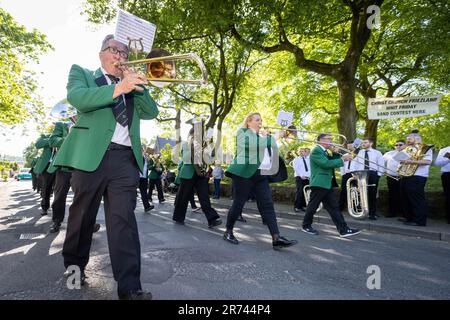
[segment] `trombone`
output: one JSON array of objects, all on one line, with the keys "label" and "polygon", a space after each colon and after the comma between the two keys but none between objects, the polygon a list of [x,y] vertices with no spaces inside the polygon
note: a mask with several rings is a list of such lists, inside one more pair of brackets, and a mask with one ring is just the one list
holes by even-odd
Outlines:
[{"label": "trombone", "polygon": [[[283,138],[287,140],[289,139],[302,141],[306,142],[310,142],[315,144],[318,142],[309,140],[298,138],[298,134],[314,134],[318,135],[324,133],[324,132],[309,131],[296,129],[298,128],[297,127],[292,125],[286,128],[282,127],[265,126],[264,129],[273,129],[282,131],[286,131],[289,133]],[[346,136],[338,133],[326,133],[326,134],[342,139],[342,145],[343,145],[347,144],[347,140]]]},{"label": "trombone", "polygon": [[[155,85],[159,87],[162,83],[162,86],[172,84],[174,84],[207,85],[208,75],[205,65],[199,56],[194,53],[190,53],[174,55],[167,55],[168,52],[164,50],[160,49],[161,53],[166,55],[153,57],[153,50],[145,59],[123,62],[117,62],[115,65],[119,67],[124,66],[133,66],[146,65],[145,70],[145,77],[151,82],[160,82],[160,85]],[[193,80],[195,79],[176,79],[175,61],[181,61],[190,61],[196,64],[200,71],[202,76],[201,79]],[[160,51],[156,54],[159,55]]]}]

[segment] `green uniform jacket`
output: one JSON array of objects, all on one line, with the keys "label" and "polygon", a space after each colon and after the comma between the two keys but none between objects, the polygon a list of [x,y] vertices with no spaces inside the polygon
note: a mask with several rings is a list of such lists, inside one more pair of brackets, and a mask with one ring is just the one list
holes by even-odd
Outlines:
[{"label": "green uniform jacket", "polygon": [[174,182],[176,185],[180,185],[181,181],[180,175],[181,169],[183,165],[183,161],[180,161],[178,165],[177,174],[177,175]]},{"label": "green uniform jacket", "polygon": [[336,168],[342,167],[344,164],[339,154],[335,154],[331,157],[327,156],[327,153],[320,146],[316,146],[312,151],[310,155],[310,164],[311,168],[310,187],[319,187],[327,189],[331,189],[334,170]]},{"label": "green uniform jacket", "polygon": [[34,169],[35,165],[36,165],[37,161],[39,158],[40,157],[34,157],[31,162],[30,165],[30,169]]},{"label": "green uniform jacket", "polygon": [[149,158],[149,162],[148,167],[150,172],[149,177],[149,179],[154,180],[160,179],[161,176],[165,169],[165,168],[162,163],[160,163],[160,167],[161,171],[158,172],[156,169],[156,166],[153,160]]},{"label": "green uniform jacket", "polygon": [[[55,148],[59,150],[68,134],[68,126],[65,124],[61,122],[57,122],[51,135],[50,134],[49,143],[50,147]],[[55,172],[58,168],[54,166],[53,161],[49,166],[47,170],[47,172],[51,173]],[[68,171],[68,169],[66,168],[61,168],[63,169],[61,170]]]},{"label": "green uniform jacket", "polygon": [[49,135],[44,135],[42,134],[35,144],[36,148],[39,149],[43,149],[41,155],[37,161],[33,171],[35,172],[33,173],[39,174],[43,173],[47,166],[51,158],[52,152],[52,148],[50,147],[49,140]]},{"label": "green uniform jacket", "polygon": [[245,178],[249,178],[252,177],[260,166],[264,156],[264,149],[269,146],[270,146],[274,149],[278,148],[274,138],[270,135],[270,142],[268,139],[269,137],[261,137],[252,130],[247,128],[242,128],[237,131],[236,140],[236,155],[232,162],[225,173],[228,177],[232,174]]},{"label": "green uniform jacket", "polygon": [[[77,110],[77,121],[66,138],[54,161],[54,165],[68,167],[90,172],[97,169],[110,143],[116,127],[116,121],[112,111],[111,106],[118,101],[119,97],[112,99],[115,84],[107,85],[106,79],[99,67],[95,72],[82,68],[77,65],[73,65],[70,71],[67,87],[67,99]],[[143,91],[134,91],[126,95],[127,112],[129,121],[129,134],[134,155],[141,172],[143,169],[143,162],[140,138],[140,119],[154,119],[158,113],[156,104],[145,87]]]}]

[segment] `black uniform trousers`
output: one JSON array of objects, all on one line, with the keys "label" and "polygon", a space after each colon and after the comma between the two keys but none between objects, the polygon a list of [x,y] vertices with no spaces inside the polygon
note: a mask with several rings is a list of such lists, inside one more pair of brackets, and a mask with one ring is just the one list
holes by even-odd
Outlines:
[{"label": "black uniform trousers", "polygon": [[185,219],[188,203],[193,197],[193,193],[195,189],[200,203],[201,208],[207,219],[209,223],[210,222],[216,219],[220,218],[216,210],[211,207],[209,192],[208,178],[203,176],[199,176],[194,172],[192,179],[185,179],[181,178],[180,186],[177,193],[175,202],[174,207],[173,220],[180,222],[183,222]]},{"label": "black uniform trousers", "polygon": [[424,191],[427,178],[420,176],[412,176],[408,177],[402,177],[400,181],[401,191],[405,217],[407,221],[413,221],[422,226],[426,226],[427,210],[427,205]]},{"label": "black uniform trousers", "polygon": [[55,173],[48,173],[47,171],[48,165],[47,165],[44,171],[40,174],[42,182],[41,197],[41,207],[43,211],[47,211],[49,209],[50,205],[50,199],[52,192],[53,185],[55,178]]},{"label": "black uniform trousers", "polygon": [[160,201],[164,200],[164,195],[163,193],[161,179],[159,178],[157,179],[149,179],[149,188],[148,197],[151,202],[153,202],[152,197],[153,191],[156,185],[156,187],[158,195],[158,200]]},{"label": "black uniform trousers", "polygon": [[393,217],[398,216],[402,217],[404,216],[403,211],[402,201],[401,199],[403,198],[401,192],[400,185],[400,181],[398,181],[390,177],[387,177],[388,195],[388,206],[389,204],[388,213],[387,217]]},{"label": "black uniform trousers", "polygon": [[310,201],[307,207],[305,215],[303,221],[303,227],[306,228],[311,226],[313,222],[313,218],[321,202],[331,217],[339,233],[345,232],[348,228],[344,218],[339,208],[333,189],[327,189],[319,187],[311,187]]},{"label": "black uniform trousers", "polygon": [[296,192],[295,197],[294,208],[301,208],[306,207],[306,201],[305,199],[303,190],[304,186],[309,185],[309,179],[307,179],[303,180],[301,177],[297,176],[296,178],[295,176],[296,188]]},{"label": "black uniform trousers", "polygon": [[446,213],[447,221],[450,225],[450,172],[443,172],[441,176],[442,184],[444,192],[444,195],[446,203]]},{"label": "black uniform trousers", "polygon": [[372,186],[368,186],[368,194],[369,212],[369,216],[371,217],[375,217],[376,213],[377,205],[377,193],[379,178],[377,171],[374,171],[370,170],[368,176],[368,184]]},{"label": "black uniform trousers", "polygon": [[71,172],[65,171],[58,169],[55,174],[55,178],[54,197],[52,205],[53,216],[52,217],[53,222],[61,224],[65,217],[66,201],[67,195],[69,191],[70,187],[70,182],[72,174]]},{"label": "black uniform trousers", "polygon": [[341,184],[341,188],[339,200],[339,207],[341,211],[345,211],[348,206],[347,201],[347,182],[352,176],[352,174],[351,173],[347,173],[342,176]]},{"label": "black uniform trousers", "polygon": [[150,207],[150,205],[148,197],[148,178],[143,178],[141,177],[139,181],[139,187],[141,198],[144,208],[145,209],[151,208]]},{"label": "black uniform trousers", "polygon": [[248,199],[250,192],[253,190],[256,199],[258,210],[264,222],[267,223],[271,235],[279,235],[279,231],[277,223],[276,216],[272,199],[272,194],[268,179],[268,176],[260,174],[259,168],[251,178],[244,178],[236,175],[232,175],[233,191],[233,203],[228,213],[226,226],[227,230],[233,230],[236,220],[241,216],[243,208]]},{"label": "black uniform trousers", "polygon": [[83,271],[89,260],[89,255],[92,239],[93,230],[97,213],[103,196],[104,199],[105,219],[109,251],[114,278],[118,283],[118,295],[125,294],[131,291],[141,290],[140,275],[141,262],[139,234],[134,212],[136,205],[137,189],[139,182],[139,169],[131,149],[123,150],[107,150],[98,168],[92,172],[73,170],[71,183],[74,194],[74,200],[69,209],[68,225],[63,250],[64,264],[66,268],[71,265],[77,265]]}]

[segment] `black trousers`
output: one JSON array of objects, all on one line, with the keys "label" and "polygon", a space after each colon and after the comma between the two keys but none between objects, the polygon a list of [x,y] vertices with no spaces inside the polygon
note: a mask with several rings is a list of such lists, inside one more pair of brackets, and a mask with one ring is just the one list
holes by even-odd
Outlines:
[{"label": "black trousers", "polygon": [[152,194],[155,187],[155,185],[157,190],[158,196],[158,200],[160,201],[164,200],[164,195],[163,193],[161,179],[157,178],[159,179],[153,180],[155,179],[149,179],[149,188],[148,197],[151,202],[153,202],[152,198]]},{"label": "black trousers", "polygon": [[124,294],[130,291],[141,290],[140,275],[141,262],[139,234],[134,212],[136,205],[137,189],[139,182],[139,169],[131,149],[125,150],[107,150],[98,168],[92,172],[73,170],[71,183],[74,194],[74,200],[69,209],[68,225],[63,250],[64,264],[66,268],[70,265],[77,265],[83,271],[89,260],[89,255],[92,239],[92,234],[97,214],[102,198],[104,199],[105,218],[109,251],[114,278],[118,283],[118,294]]},{"label": "black trousers", "polygon": [[37,189],[37,176],[34,172],[32,168],[31,171],[32,172],[30,172],[32,176],[32,189],[35,190]]},{"label": "black trousers", "polygon": [[446,212],[447,222],[450,223],[450,172],[444,172],[446,173],[442,173],[441,177],[444,193],[446,204]]},{"label": "black trousers", "polygon": [[348,207],[347,202],[347,182],[352,176],[352,174],[351,173],[347,173],[342,176],[341,187],[340,195],[339,200],[339,207],[341,211],[345,211],[347,208]]},{"label": "black trousers", "polygon": [[216,210],[211,207],[209,192],[208,178],[202,176],[198,176],[194,171],[194,176],[190,179],[185,179],[181,178],[181,182],[178,190],[174,206],[173,220],[181,222],[185,220],[188,203],[193,198],[194,190],[197,194],[200,204],[202,210],[205,215],[208,222],[210,222],[216,219],[220,218]]},{"label": "black trousers", "polygon": [[403,208],[401,199],[403,198],[401,192],[400,183],[401,182],[396,180],[389,177],[387,177],[388,195],[388,202],[389,206],[388,210],[388,216],[391,217],[398,216],[402,217],[404,216],[403,212]]},{"label": "black trousers", "polygon": [[400,181],[401,191],[403,203],[405,218],[409,221],[413,221],[420,225],[424,226],[426,225],[427,211],[427,205],[424,191],[427,178],[420,176],[413,176],[409,177],[402,177]]},{"label": "black trousers", "polygon": [[371,217],[375,216],[377,207],[377,191],[378,187],[379,177],[376,171],[369,171],[368,180],[368,184],[374,186],[369,186],[368,189],[369,214]]},{"label": "black trousers", "polygon": [[53,214],[52,218],[53,222],[61,224],[65,217],[66,201],[67,195],[69,191],[70,187],[70,182],[72,174],[71,172],[61,171],[63,170],[58,169],[55,174],[54,201],[53,199],[52,208]]},{"label": "black trousers", "polygon": [[271,235],[279,235],[279,231],[277,223],[276,216],[272,199],[272,193],[267,176],[260,174],[260,170],[257,170],[253,176],[249,178],[244,178],[234,175],[232,176],[233,190],[233,203],[228,213],[226,226],[227,230],[233,230],[236,220],[241,216],[243,208],[248,198],[251,191],[253,190],[256,199],[258,210],[262,218],[267,224]]},{"label": "black trousers", "polygon": [[42,197],[41,202],[41,207],[43,211],[47,211],[49,209],[50,205],[50,199],[52,192],[53,185],[55,178],[55,173],[48,173],[47,171],[48,165],[42,174],[41,172],[42,185],[41,196]]},{"label": "black trousers", "polygon": [[296,190],[294,206],[296,208],[301,208],[306,207],[306,201],[305,199],[303,190],[304,186],[309,185],[309,179],[304,179],[306,180],[301,179],[301,177],[295,177],[296,186]]},{"label": "black trousers", "polygon": [[148,197],[148,178],[140,178],[139,183],[139,188],[142,201],[145,210],[146,209],[150,208],[150,205]]},{"label": "black trousers", "polygon": [[341,233],[348,229],[348,227],[342,214],[339,208],[333,189],[326,189],[318,187],[311,187],[310,201],[307,207],[305,215],[303,221],[303,227],[310,227],[313,222],[313,218],[321,202],[331,217],[339,233]]}]

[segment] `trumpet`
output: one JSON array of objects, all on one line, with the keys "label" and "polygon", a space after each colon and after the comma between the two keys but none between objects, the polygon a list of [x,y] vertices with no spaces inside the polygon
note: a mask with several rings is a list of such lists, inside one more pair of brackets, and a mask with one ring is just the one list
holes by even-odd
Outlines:
[{"label": "trumpet", "polygon": [[[157,86],[162,86],[172,84],[206,85],[208,82],[208,74],[205,65],[199,56],[194,53],[171,55],[165,50],[161,49],[154,49],[145,59],[123,62],[119,62],[115,63],[115,66],[120,67],[133,67],[145,65],[145,75],[148,81]],[[190,61],[196,64],[201,73],[201,79],[177,79],[176,76],[175,61]],[[154,82],[159,83],[159,85],[154,83]]]}]

